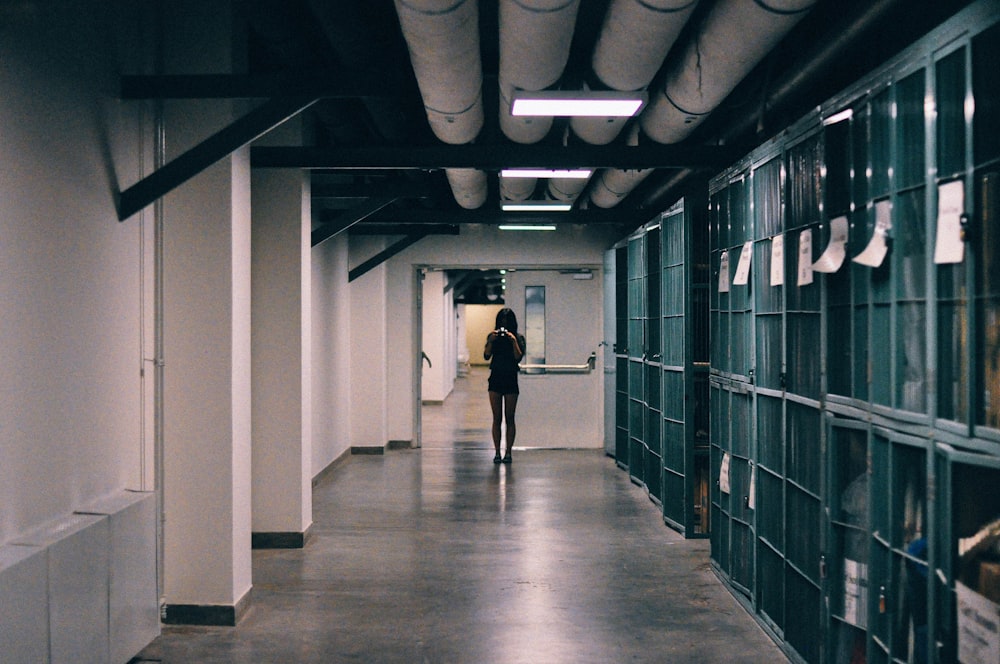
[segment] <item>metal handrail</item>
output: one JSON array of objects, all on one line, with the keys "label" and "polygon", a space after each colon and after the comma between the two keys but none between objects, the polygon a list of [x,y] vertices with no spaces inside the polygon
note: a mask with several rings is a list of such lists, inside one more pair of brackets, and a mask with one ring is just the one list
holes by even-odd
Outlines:
[{"label": "metal handrail", "polygon": [[596,353],[592,353],[584,364],[523,364],[519,365],[522,370],[542,370],[546,373],[590,373],[595,369],[596,363]]}]

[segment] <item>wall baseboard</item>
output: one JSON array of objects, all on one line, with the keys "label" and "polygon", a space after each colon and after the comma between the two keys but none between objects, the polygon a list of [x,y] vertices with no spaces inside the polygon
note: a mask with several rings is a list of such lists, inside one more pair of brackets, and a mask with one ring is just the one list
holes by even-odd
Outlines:
[{"label": "wall baseboard", "polygon": [[311,526],[303,532],[251,532],[251,539],[252,549],[299,549],[304,548],[311,536]]},{"label": "wall baseboard", "polygon": [[162,607],[161,620],[164,624],[173,625],[222,626],[236,626],[249,609],[252,599],[252,588],[234,606],[224,605],[200,605],[166,604]]},{"label": "wall baseboard", "polygon": [[350,449],[352,455],[384,455],[385,451],[385,446],[352,446]]},{"label": "wall baseboard", "polygon": [[410,449],[412,446],[412,440],[390,440],[386,446],[388,450]]},{"label": "wall baseboard", "polygon": [[312,480],[312,487],[314,488],[323,481],[338,467],[348,460],[351,455],[350,449],[344,451],[324,468],[315,475]]}]

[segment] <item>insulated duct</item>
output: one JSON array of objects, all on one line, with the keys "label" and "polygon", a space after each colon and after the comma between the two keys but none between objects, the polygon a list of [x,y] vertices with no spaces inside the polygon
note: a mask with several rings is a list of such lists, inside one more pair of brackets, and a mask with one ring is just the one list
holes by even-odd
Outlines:
[{"label": "insulated duct", "polygon": [[664,86],[658,90],[640,119],[643,132],[657,142],[667,144],[677,143],[686,138],[805,15],[818,0],[720,0],[707,17],[698,35],[687,45],[676,66],[668,73]]},{"label": "insulated duct", "polygon": [[[669,72],[662,87],[658,90],[639,119],[642,135],[664,144],[677,143],[687,137],[764,57],[805,15],[818,0],[720,0],[711,9],[697,33],[687,44],[676,64]],[[615,206],[651,173],[651,169],[626,171],[614,170],[603,171],[591,194],[591,200],[597,206],[607,208]],[[629,145],[638,145],[643,139],[634,132],[629,141]]]},{"label": "insulated duct", "polygon": [[[639,184],[655,170],[653,169],[633,169],[627,170],[607,169],[600,172],[594,181],[590,194],[590,200],[597,206],[603,208],[610,208],[615,206]],[[637,124],[633,126],[625,143],[630,146],[638,146],[640,138],[640,134]]]},{"label": "insulated duct", "polygon": [[[607,89],[621,91],[634,91],[646,88],[653,79],[699,0],[614,0],[609,8],[592,57],[592,69],[597,84]],[[611,142],[620,134],[628,118],[573,117],[570,124],[575,134],[588,143],[602,146]]]},{"label": "insulated duct", "polygon": [[553,122],[552,117],[515,117],[511,115],[511,103],[514,90],[540,91],[554,86],[562,75],[568,60],[580,0],[501,0],[499,7],[499,122],[502,132],[510,139],[518,143],[527,144],[538,142],[548,134]]},{"label": "insulated duct", "polygon": [[[431,129],[441,141],[451,144],[465,144],[474,140],[485,123],[482,95],[483,80],[479,41],[478,6],[476,0],[394,0],[401,27],[410,55],[411,63],[421,94]],[[446,175],[456,201],[465,209],[476,209],[485,202],[488,192],[486,173],[472,169],[446,169]]]},{"label": "insulated duct", "polygon": [[[632,91],[644,89],[651,83],[699,0],[613,0],[608,10],[592,56],[591,67],[597,83],[607,89],[622,91]],[[617,138],[629,119],[617,118],[574,117],[570,121],[571,130],[585,142],[596,145],[607,145]],[[573,203],[587,185],[587,181],[575,179],[553,179],[548,186],[549,198]],[[629,180],[637,171],[624,171],[605,184],[598,180],[594,190],[604,190],[598,197],[608,207],[617,203],[621,198],[609,195],[612,189],[628,185],[613,180]]]},{"label": "insulated duct", "polygon": [[501,177],[499,183],[499,191],[501,199],[505,201],[519,202],[524,201],[531,197],[535,190],[537,181],[536,178],[508,177]]},{"label": "insulated duct", "polygon": [[486,173],[480,170],[469,168],[450,168],[444,170],[456,202],[465,209],[477,209],[485,203],[488,192],[488,185]]}]

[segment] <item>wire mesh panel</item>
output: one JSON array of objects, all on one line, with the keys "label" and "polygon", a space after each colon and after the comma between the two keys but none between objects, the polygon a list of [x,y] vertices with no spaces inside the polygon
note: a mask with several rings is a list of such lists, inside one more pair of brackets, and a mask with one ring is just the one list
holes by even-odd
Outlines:
[{"label": "wire mesh panel", "polygon": [[628,301],[628,250],[626,244],[615,249],[615,272],[616,332],[615,355],[616,411],[615,458],[618,465],[627,468],[629,461],[629,372],[628,349],[628,322],[629,318]]}]

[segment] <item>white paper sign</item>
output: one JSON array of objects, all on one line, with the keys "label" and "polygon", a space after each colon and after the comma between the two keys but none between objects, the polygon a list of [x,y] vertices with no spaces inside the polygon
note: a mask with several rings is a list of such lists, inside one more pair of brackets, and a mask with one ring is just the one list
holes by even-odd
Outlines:
[{"label": "white paper sign", "polygon": [[784,284],[784,235],[777,235],[772,238],[771,243],[771,258],[770,281],[771,286],[779,286]]},{"label": "white paper sign", "polygon": [[744,285],[748,283],[750,265],[753,249],[753,240],[747,242],[743,245],[733,281],[733,285]]},{"label": "white paper sign", "polygon": [[887,199],[876,203],[875,209],[876,213],[876,223],[873,235],[864,251],[852,259],[855,262],[872,267],[878,267],[882,264],[888,249],[886,242],[891,226],[891,204]]},{"label": "white paper sign", "polygon": [[728,250],[721,254],[720,260],[719,277],[718,292],[723,293],[728,293],[730,289],[729,258]]},{"label": "white paper sign", "polygon": [[938,185],[938,207],[937,230],[934,260],[935,264],[961,263],[964,259],[964,244],[962,237],[960,220],[964,210],[964,189],[962,181],[957,180]]},{"label": "white paper sign", "polygon": [[846,255],[846,246],[848,238],[848,221],[845,215],[831,220],[830,225],[831,231],[830,242],[822,255],[813,265],[813,270],[825,273],[833,273],[840,269]]},{"label": "white paper sign", "polygon": [[755,509],[756,467],[751,462],[751,470],[749,491],[748,500],[748,509]]},{"label": "white paper sign", "polygon": [[811,229],[805,229],[800,233],[799,238],[798,272],[797,285],[799,286],[813,284],[812,254],[812,233]]},{"label": "white paper sign", "polygon": [[863,628],[867,628],[868,606],[868,565],[863,563],[844,558],[844,620],[853,625]]},{"label": "white paper sign", "polygon": [[721,463],[719,479],[720,489],[722,493],[730,494],[730,457],[728,453],[724,453]]},{"label": "white paper sign", "polygon": [[955,582],[957,602],[958,646],[958,660],[963,664],[977,664],[983,662],[1000,662],[1000,606],[959,582]]}]

